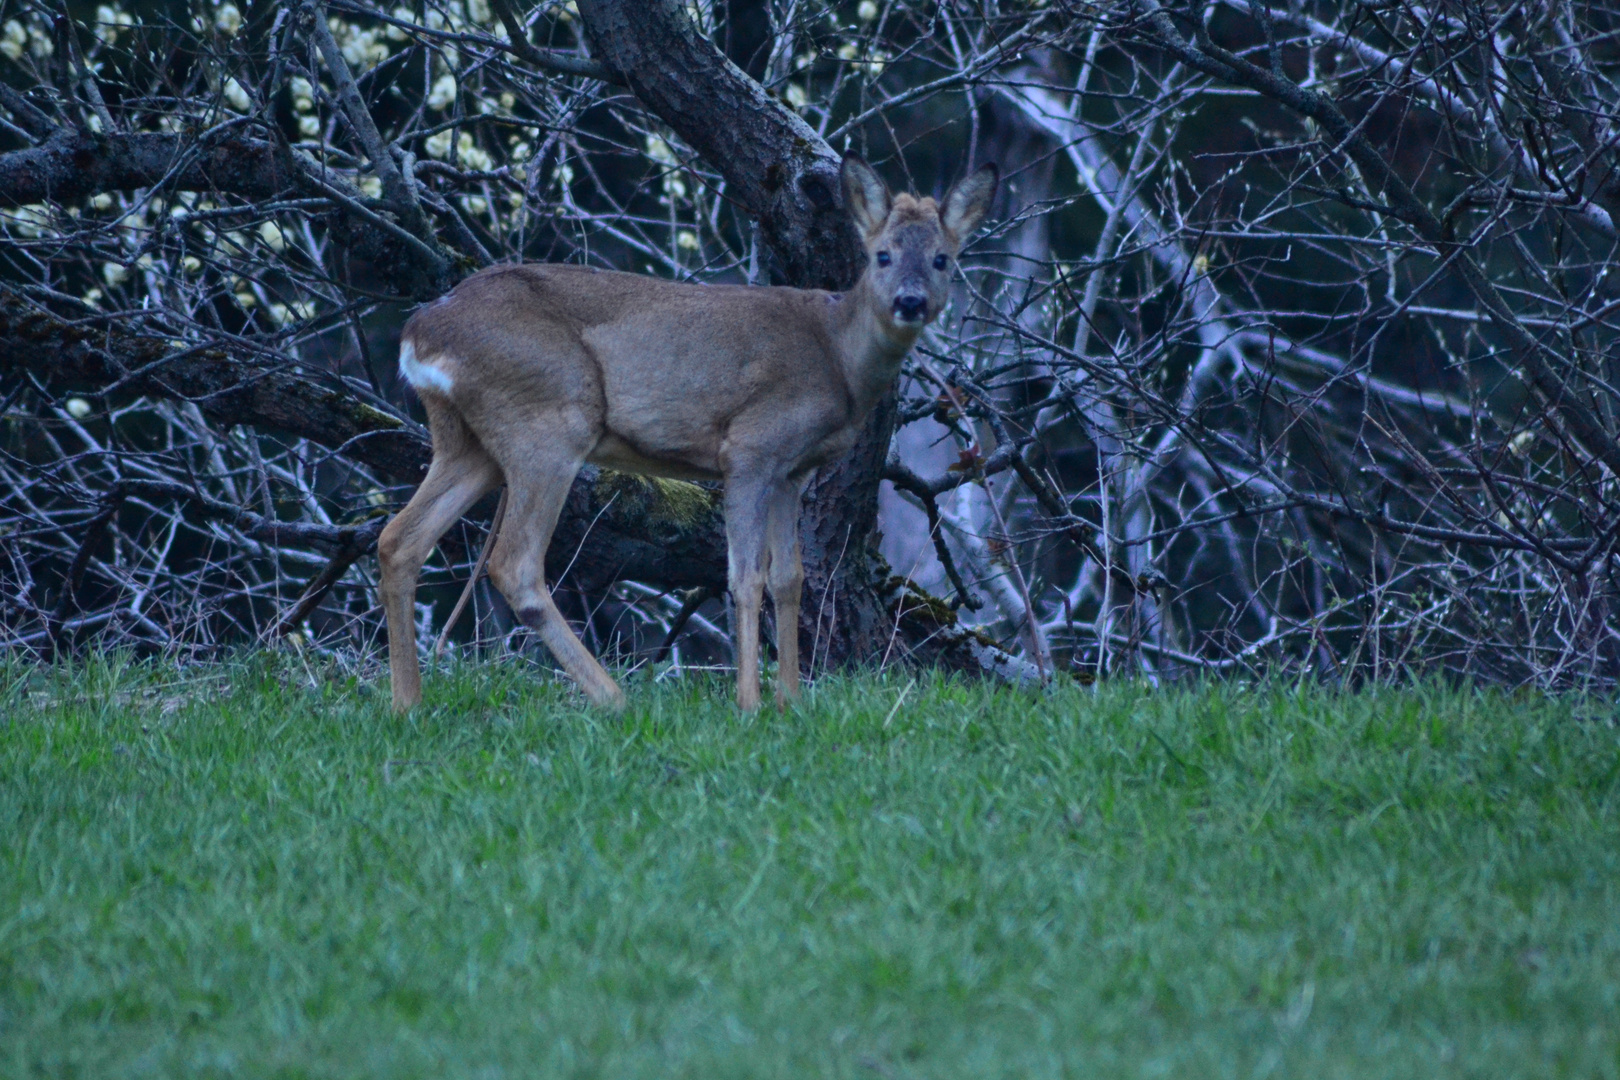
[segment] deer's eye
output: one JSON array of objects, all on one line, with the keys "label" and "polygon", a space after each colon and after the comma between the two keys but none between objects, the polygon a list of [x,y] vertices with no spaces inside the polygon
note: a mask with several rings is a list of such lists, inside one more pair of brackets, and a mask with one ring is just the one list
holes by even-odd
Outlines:
[{"label": "deer's eye", "polygon": [[881,267],[887,267],[891,262],[891,257],[889,251],[879,251],[876,255],[877,264]]},{"label": "deer's eye", "polygon": [[933,261],[934,269],[943,271],[946,268],[948,260],[946,254],[937,254]]}]

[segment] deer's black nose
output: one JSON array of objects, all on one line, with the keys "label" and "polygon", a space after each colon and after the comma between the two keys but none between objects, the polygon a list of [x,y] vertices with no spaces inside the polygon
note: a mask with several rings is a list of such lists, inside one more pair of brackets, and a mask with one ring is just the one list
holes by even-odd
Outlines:
[{"label": "deer's black nose", "polygon": [[897,317],[903,322],[921,321],[927,311],[927,297],[913,294],[902,294],[895,299],[894,310]]}]

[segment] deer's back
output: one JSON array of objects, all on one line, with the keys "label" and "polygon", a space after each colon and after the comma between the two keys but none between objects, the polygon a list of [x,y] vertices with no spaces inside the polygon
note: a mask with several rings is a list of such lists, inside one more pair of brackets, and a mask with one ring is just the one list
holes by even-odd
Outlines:
[{"label": "deer's back", "polygon": [[[727,445],[770,440],[789,428],[811,442],[848,421],[854,405],[831,339],[828,318],[836,297],[812,290],[675,283],[640,275],[555,264],[492,267],[464,281],[454,291],[411,317],[403,337],[418,364],[444,376],[444,397],[464,415],[494,409],[575,409],[604,432],[599,456],[604,464],[684,475],[720,473]],[[413,385],[440,388],[412,377]]]}]

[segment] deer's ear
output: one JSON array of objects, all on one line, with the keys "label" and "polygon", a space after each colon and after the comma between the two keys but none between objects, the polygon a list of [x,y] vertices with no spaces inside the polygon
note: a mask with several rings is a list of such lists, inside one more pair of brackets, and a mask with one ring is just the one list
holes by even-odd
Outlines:
[{"label": "deer's ear", "polygon": [[944,198],[941,219],[942,225],[959,244],[980,225],[998,188],[999,170],[995,164],[990,162],[955,184]]},{"label": "deer's ear", "polygon": [[867,237],[879,231],[889,215],[892,200],[887,186],[874,170],[857,154],[849,153],[843,159],[841,173],[846,203],[856,226],[862,236]]}]

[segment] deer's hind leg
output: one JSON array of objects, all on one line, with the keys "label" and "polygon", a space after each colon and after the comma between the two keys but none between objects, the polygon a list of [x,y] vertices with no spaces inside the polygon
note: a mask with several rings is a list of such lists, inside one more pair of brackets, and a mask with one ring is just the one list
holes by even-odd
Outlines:
[{"label": "deer's hind leg", "polygon": [[545,554],[573,481],[583,463],[590,444],[584,437],[570,439],[565,433],[569,425],[564,421],[554,426],[540,422],[524,434],[521,446],[508,446],[514,453],[512,462],[504,462],[509,496],[507,512],[489,559],[489,576],[521,621],[538,635],[555,658],[596,705],[623,708],[624,693],[572,630],[555,603],[545,580]]},{"label": "deer's hind leg", "polygon": [[420,702],[420,674],[415,637],[414,600],[421,567],[443,533],[461,517],[471,505],[499,483],[499,472],[494,462],[457,417],[445,412],[432,416],[435,451],[427,476],[406,505],[379,535],[380,595],[386,615],[393,708],[401,713]]}]

